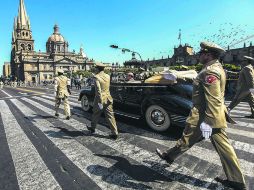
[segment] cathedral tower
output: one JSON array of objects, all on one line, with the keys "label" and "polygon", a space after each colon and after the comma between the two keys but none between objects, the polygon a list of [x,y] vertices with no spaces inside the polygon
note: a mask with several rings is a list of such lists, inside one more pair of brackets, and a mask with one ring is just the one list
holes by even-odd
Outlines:
[{"label": "cathedral tower", "polygon": [[17,76],[17,71],[18,65],[17,67],[18,59],[19,55],[23,52],[30,52],[34,51],[34,41],[32,37],[32,33],[31,29],[30,20],[27,14],[24,2],[24,0],[20,0],[19,5],[18,12],[18,16],[14,18],[14,25],[12,35],[12,42],[11,61],[11,65],[12,75]]}]

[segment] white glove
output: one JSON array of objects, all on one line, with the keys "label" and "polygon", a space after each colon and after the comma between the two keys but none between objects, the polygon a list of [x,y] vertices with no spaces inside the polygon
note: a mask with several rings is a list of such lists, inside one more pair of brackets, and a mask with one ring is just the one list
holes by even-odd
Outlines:
[{"label": "white glove", "polygon": [[212,127],[205,123],[203,121],[200,126],[201,132],[202,132],[202,136],[206,139],[209,139],[212,134]]},{"label": "white glove", "polygon": [[98,105],[101,111],[103,108],[103,104],[99,103],[98,104]]}]

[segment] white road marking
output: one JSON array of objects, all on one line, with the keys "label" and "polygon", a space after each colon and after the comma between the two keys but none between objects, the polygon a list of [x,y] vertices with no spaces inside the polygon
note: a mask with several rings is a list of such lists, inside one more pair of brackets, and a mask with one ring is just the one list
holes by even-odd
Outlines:
[{"label": "white road marking", "polygon": [[0,90],[9,97],[13,97],[12,96],[3,90]]},{"label": "white road marking", "polygon": [[14,164],[18,182],[20,189],[38,190],[39,189],[61,189],[61,188],[41,158],[39,154],[36,149],[27,137],[23,131],[15,118],[11,112],[7,104],[2,100],[0,100],[0,107],[1,107],[0,111],[8,143]]},{"label": "white road marking", "polygon": [[250,138],[253,138],[254,140],[254,129],[252,132],[248,131],[241,130],[233,128],[226,128],[227,133],[238,135]]}]

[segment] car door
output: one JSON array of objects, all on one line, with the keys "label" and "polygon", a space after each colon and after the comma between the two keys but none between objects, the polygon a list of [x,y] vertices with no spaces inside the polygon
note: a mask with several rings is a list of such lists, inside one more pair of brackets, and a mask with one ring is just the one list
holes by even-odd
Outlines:
[{"label": "car door", "polygon": [[129,83],[130,84],[126,83],[122,85],[124,86],[123,87],[122,92],[123,98],[124,108],[121,108],[126,112],[136,114],[140,114],[141,110],[141,106],[143,94],[143,88],[141,84]]},{"label": "car door", "polygon": [[124,94],[123,96],[124,92],[123,93],[124,89],[121,83],[111,83],[110,88],[110,92],[112,97],[114,101],[113,106],[114,104],[114,107],[118,109],[118,107],[121,107],[124,103]]}]

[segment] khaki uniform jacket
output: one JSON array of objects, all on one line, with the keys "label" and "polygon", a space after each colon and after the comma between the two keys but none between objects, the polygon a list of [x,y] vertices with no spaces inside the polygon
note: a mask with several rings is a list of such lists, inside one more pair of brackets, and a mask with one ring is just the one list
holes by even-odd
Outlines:
[{"label": "khaki uniform jacket", "polygon": [[103,71],[101,71],[101,72],[94,76],[95,80],[95,94],[94,105],[98,106],[98,103],[105,104],[107,104],[108,101],[112,103],[113,103],[113,99],[110,93],[110,76]]},{"label": "khaki uniform jacket", "polygon": [[226,117],[227,111],[226,107],[224,103],[224,96],[226,80],[226,76],[221,63],[217,60],[212,60],[204,66],[204,67],[193,82],[193,95],[192,93],[193,107],[189,116],[186,121],[188,123],[195,126],[199,126],[203,121],[209,125],[213,128],[227,128]]},{"label": "khaki uniform jacket", "polygon": [[242,68],[239,74],[239,78],[237,84],[237,91],[234,99],[237,100],[237,99],[241,99],[247,96],[250,92],[249,90],[252,88],[254,88],[254,70],[252,65],[250,64]]},{"label": "khaki uniform jacket", "polygon": [[70,85],[70,81],[66,76],[60,75],[62,76],[55,77],[55,90],[57,95],[55,96],[58,98],[64,98],[65,96],[68,97],[69,95],[67,88],[67,85]]}]

